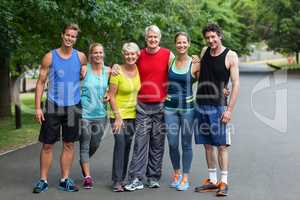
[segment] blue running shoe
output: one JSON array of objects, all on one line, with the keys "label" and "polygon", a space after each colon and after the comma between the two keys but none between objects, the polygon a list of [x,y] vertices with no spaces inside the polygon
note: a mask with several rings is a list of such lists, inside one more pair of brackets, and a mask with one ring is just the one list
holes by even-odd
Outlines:
[{"label": "blue running shoe", "polygon": [[66,181],[60,181],[58,189],[63,191],[70,192],[76,192],[80,189],[75,185],[73,180],[69,178],[68,178],[66,179],[64,180]]},{"label": "blue running shoe", "polygon": [[185,191],[189,189],[190,185],[190,184],[188,180],[184,181],[183,181],[175,188],[179,191]]},{"label": "blue running shoe", "polygon": [[33,193],[39,193],[44,192],[48,190],[48,183],[47,183],[43,180],[39,180],[36,184],[34,188],[33,189]]},{"label": "blue running shoe", "polygon": [[170,187],[173,188],[175,188],[181,183],[182,179],[182,175],[180,174],[176,175],[173,175],[172,180],[171,184],[170,182]]}]

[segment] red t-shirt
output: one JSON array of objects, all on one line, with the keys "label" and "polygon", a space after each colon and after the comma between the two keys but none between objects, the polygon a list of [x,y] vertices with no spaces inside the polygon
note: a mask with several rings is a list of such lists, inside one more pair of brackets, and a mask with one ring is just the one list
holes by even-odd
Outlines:
[{"label": "red t-shirt", "polygon": [[159,51],[153,54],[147,52],[146,49],[142,49],[140,56],[137,63],[140,76],[141,84],[141,88],[138,97],[139,101],[144,102],[163,102],[165,99],[167,91],[167,80],[168,66],[170,55],[170,50],[165,48],[160,48]]}]

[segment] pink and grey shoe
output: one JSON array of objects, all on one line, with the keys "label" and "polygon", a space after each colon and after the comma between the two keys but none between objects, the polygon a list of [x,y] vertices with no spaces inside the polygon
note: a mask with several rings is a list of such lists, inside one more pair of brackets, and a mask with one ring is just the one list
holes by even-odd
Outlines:
[{"label": "pink and grey shoe", "polygon": [[84,178],[83,181],[83,187],[86,189],[92,189],[93,187],[93,181],[91,177],[89,176],[88,176]]}]

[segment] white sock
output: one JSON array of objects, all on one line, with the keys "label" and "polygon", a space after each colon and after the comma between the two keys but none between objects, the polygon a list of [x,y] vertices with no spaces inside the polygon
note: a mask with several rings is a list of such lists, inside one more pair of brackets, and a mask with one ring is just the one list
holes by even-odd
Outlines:
[{"label": "white sock", "polygon": [[39,179],[42,180],[46,183],[47,183],[47,180],[43,179]]},{"label": "white sock", "polygon": [[228,176],[228,171],[221,171],[221,182],[228,184],[228,180],[227,182]]},{"label": "white sock", "polygon": [[66,178],[61,178],[60,181],[63,182],[64,182]]},{"label": "white sock", "polygon": [[217,182],[217,169],[215,168],[213,169],[208,169],[209,177],[210,181],[214,184],[218,183]]}]

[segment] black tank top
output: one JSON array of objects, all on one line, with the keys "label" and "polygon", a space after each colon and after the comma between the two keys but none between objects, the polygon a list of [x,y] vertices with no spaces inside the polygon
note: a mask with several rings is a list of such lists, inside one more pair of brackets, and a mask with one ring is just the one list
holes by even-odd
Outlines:
[{"label": "black tank top", "polygon": [[196,98],[197,104],[201,105],[205,105],[226,106],[227,104],[227,99],[224,95],[223,90],[227,85],[229,80],[230,75],[230,71],[226,68],[225,61],[226,56],[230,49],[226,48],[219,56],[211,56],[210,52],[211,48],[209,47],[206,51],[204,55],[201,60],[201,66]]}]

